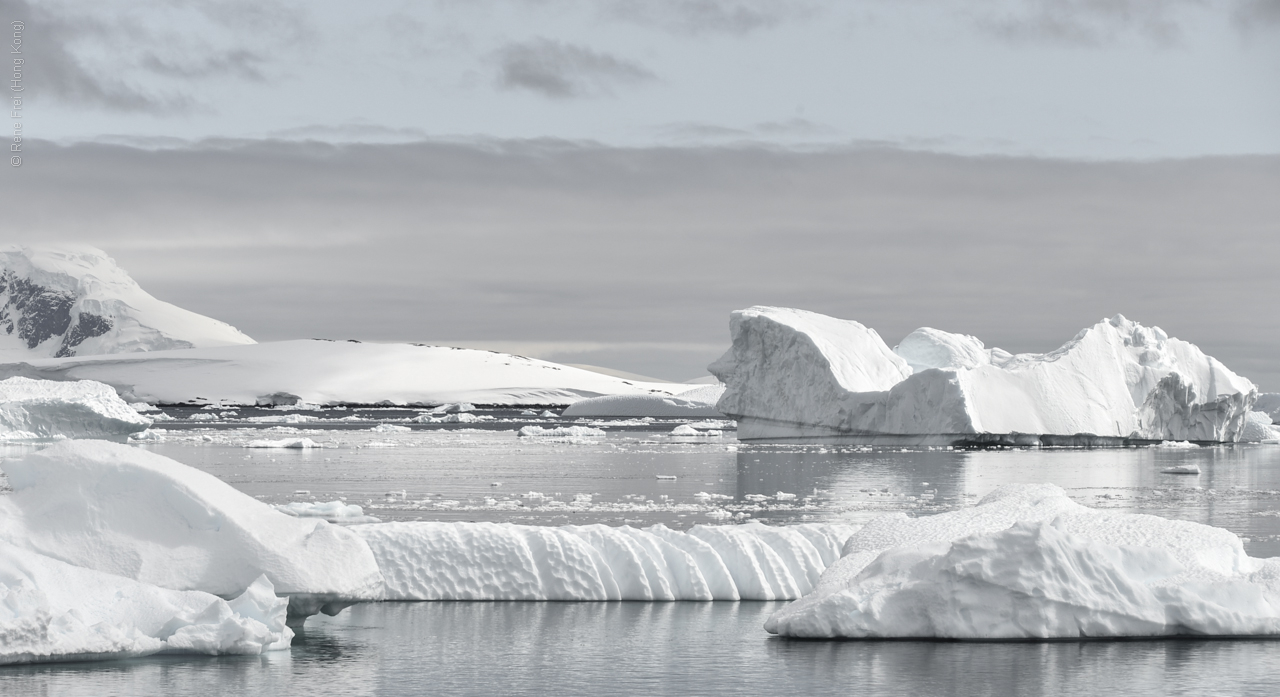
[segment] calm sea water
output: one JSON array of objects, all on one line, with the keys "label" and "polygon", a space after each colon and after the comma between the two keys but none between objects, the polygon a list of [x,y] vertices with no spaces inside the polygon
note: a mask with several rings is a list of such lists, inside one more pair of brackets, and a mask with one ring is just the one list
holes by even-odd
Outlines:
[{"label": "calm sea water", "polygon": [[[372,432],[369,424],[336,428],[307,424],[270,431],[235,423],[168,430],[163,442],[144,447],[207,471],[269,503],[342,498],[385,520],[493,520],[540,524],[610,523],[687,525],[757,519],[777,524],[842,520],[860,522],[894,509],[925,516],[970,504],[1003,483],[1054,482],[1085,505],[1151,513],[1224,527],[1244,537],[1253,556],[1280,556],[1280,448],[1268,446],[1173,449],[866,452],[850,448],[740,446],[732,436],[669,438],[674,423],[605,427],[607,436],[567,442],[517,438],[518,422],[499,422],[465,430],[417,427],[412,432]],[[118,662],[0,668],[0,695],[281,694],[402,695],[425,694],[731,694],[784,691],[797,694],[1068,695],[1122,691],[1132,694],[1272,694],[1280,671],[1280,642],[1191,640],[1057,643],[811,642],[772,638],[760,628],[777,603],[384,603],[351,607],[336,618],[314,617],[291,651],[251,658],[159,657]],[[254,439],[308,437],[327,447],[304,451],[245,448]],[[1164,474],[1161,470],[1180,464],[1198,464],[1199,476]],[[3,457],[21,456],[23,448],[8,448]]]}]

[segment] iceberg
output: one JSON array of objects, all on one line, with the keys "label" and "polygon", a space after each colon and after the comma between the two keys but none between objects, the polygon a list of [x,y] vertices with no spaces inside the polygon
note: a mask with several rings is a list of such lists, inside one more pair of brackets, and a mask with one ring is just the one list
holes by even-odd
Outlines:
[{"label": "iceberg", "polygon": [[641,417],[694,418],[724,418],[715,405],[725,391],[724,385],[709,385],[694,388],[675,396],[647,394],[625,395],[611,395],[580,400],[567,407],[561,415],[567,417],[614,417],[637,418]]},{"label": "iceberg", "polygon": [[253,340],[228,324],[183,309],[152,297],[100,249],[77,245],[0,248],[0,350],[8,360],[250,344]]},{"label": "iceberg", "polygon": [[1192,345],[1117,315],[1084,330],[1061,348],[1046,354],[1015,354],[987,348],[977,338],[926,328],[914,331],[892,351],[875,331],[860,324],[794,309],[755,307],[731,313],[732,347],[708,368],[728,386],[716,408],[739,422],[738,437],[744,440],[798,440],[945,445],[991,444],[1008,445],[1118,444],[1170,440],[1235,443],[1240,437],[1257,396],[1256,387]]},{"label": "iceberg", "polygon": [[289,597],[289,614],[295,622],[319,611],[334,614],[351,603],[379,599],[383,580],[368,546],[348,530],[316,518],[292,517],[240,492],[215,477],[162,456],[123,445],[100,441],[63,441],[19,459],[5,461],[2,466],[14,491],[0,499],[0,538],[13,545],[78,566],[174,590],[197,590],[227,598],[239,596],[264,574],[278,593]]},{"label": "iceberg", "polygon": [[61,382],[12,377],[0,382],[0,440],[39,439],[62,437],[69,438],[125,438],[131,434],[144,431],[152,425],[152,420],[141,415],[120,398],[110,386],[92,381]]},{"label": "iceberg", "polygon": [[1221,528],[1153,516],[1091,509],[1071,501],[1060,488],[1047,484],[1002,487],[971,508],[914,519],[900,513],[876,518],[846,540],[841,558],[824,573],[813,592],[770,616],[765,630],[785,636],[815,638],[1077,639],[1082,637],[1241,636],[1280,634],[1280,560],[1248,558],[1239,537]]},{"label": "iceberg", "polygon": [[289,648],[294,634],[286,623],[286,600],[277,597],[268,579],[259,577],[237,598],[230,602],[201,591],[175,591],[80,567],[0,542],[0,664],[117,659],[161,653],[254,654]]},{"label": "iceberg", "polygon": [[386,581],[384,597],[388,600],[663,601],[692,600],[780,600],[797,598],[813,589],[823,570],[838,559],[840,547],[856,526],[808,524],[774,528],[754,522],[738,526],[695,526],[685,533],[658,525],[645,529],[599,525],[551,527],[490,523],[398,522],[353,527],[352,531],[368,542]]}]

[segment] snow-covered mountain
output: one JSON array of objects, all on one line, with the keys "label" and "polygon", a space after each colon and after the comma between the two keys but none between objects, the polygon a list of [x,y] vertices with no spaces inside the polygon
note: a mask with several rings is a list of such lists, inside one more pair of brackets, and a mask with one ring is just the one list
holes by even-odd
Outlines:
[{"label": "snow-covered mountain", "polygon": [[93,247],[77,245],[31,247],[8,246],[0,249],[0,359],[8,361],[43,358],[251,344],[255,341],[228,324],[158,300],[145,291],[105,253]]}]

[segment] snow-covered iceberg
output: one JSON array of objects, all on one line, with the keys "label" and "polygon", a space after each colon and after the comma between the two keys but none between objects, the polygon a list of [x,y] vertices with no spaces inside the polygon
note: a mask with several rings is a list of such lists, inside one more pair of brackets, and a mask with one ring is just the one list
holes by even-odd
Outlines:
[{"label": "snow-covered iceberg", "polygon": [[701,386],[671,383],[641,383],[545,361],[496,352],[435,346],[306,340],[295,340],[236,346],[36,360],[0,364],[0,378],[16,375],[53,380],[91,379],[111,385],[127,401],[153,404],[208,403],[247,405],[284,403],[433,405],[459,403],[517,405],[569,404],[594,396],[639,394],[666,397],[678,396]]},{"label": "snow-covered iceberg", "polygon": [[230,602],[201,591],[175,591],[68,564],[0,541],[0,664],[117,659],[161,653],[254,654],[289,648],[294,634],[286,623],[287,600],[276,597],[269,581],[260,576],[242,595]]},{"label": "snow-covered iceberg", "polygon": [[731,314],[732,348],[709,368],[727,387],[716,408],[739,421],[738,437],[745,440],[828,439],[871,442],[1031,444],[1122,443],[1127,440],[1237,442],[1257,395],[1256,387],[1192,345],[1118,316],[1085,329],[1063,347],[1046,354],[1015,354],[987,348],[977,338],[926,328],[915,331],[892,351],[875,331],[858,323],[793,309],[754,307]]},{"label": "snow-covered iceberg", "polygon": [[692,389],[674,396],[648,394],[626,395],[612,395],[585,399],[571,404],[561,415],[565,417],[620,417],[635,418],[639,417],[672,418],[724,418],[716,408],[716,403],[725,391],[724,385],[707,385]]},{"label": "snow-covered iceberg", "polygon": [[0,355],[9,360],[246,344],[254,341],[228,324],[183,309],[152,297],[100,249],[77,245],[0,248]]},{"label": "snow-covered iceberg", "polygon": [[1001,487],[971,508],[915,519],[901,513],[876,518],[846,540],[841,558],[824,573],[814,592],[776,612],[765,624],[769,632],[794,637],[1013,639],[1191,635],[1280,635],[1280,559],[1257,559],[1246,556],[1240,538],[1226,530],[1190,522],[1087,508],[1070,500],[1060,488],[1049,484]]},{"label": "snow-covered iceberg", "polygon": [[213,476],[164,457],[135,448],[102,441],[64,441],[2,465],[14,492],[0,499],[0,538],[14,545],[72,564],[174,590],[198,590],[228,598],[240,595],[264,573],[278,593],[289,596],[289,615],[299,619],[319,611],[333,614],[350,603],[381,598],[382,577],[366,543],[346,529],[320,519],[292,517],[242,493]]},{"label": "snow-covered iceberg", "polygon": [[153,422],[141,415],[120,398],[114,389],[104,384],[88,380],[65,382],[13,377],[0,381],[0,440],[60,438],[121,438],[147,429]]},{"label": "snow-covered iceberg", "polygon": [[389,600],[545,600],[568,601],[780,600],[797,598],[813,589],[822,571],[838,558],[841,545],[856,527],[812,524],[776,527],[753,523],[737,526],[695,526],[685,533],[658,525],[645,529],[599,525],[551,527],[487,523],[406,522],[359,526],[351,529],[369,543],[386,581],[385,598]]}]

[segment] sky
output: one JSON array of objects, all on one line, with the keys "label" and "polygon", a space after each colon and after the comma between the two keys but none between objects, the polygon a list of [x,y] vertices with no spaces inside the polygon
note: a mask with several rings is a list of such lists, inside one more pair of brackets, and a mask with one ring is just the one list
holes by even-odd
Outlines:
[{"label": "sky", "polygon": [[21,84],[22,164],[5,168],[1,200],[5,242],[77,241],[105,249],[155,296],[232,323],[258,340],[320,337],[480,346],[678,380],[696,378],[727,345],[728,312],[754,303],[800,307],[862,321],[892,344],[920,325],[966,333],[1012,351],[1050,351],[1101,318],[1120,313],[1191,341],[1270,391],[1280,391],[1280,194],[1280,0],[594,0],[441,0],[417,2],[0,1],[0,20],[21,22]]}]

